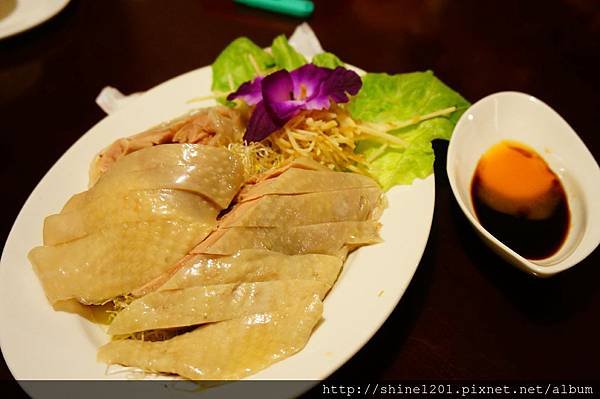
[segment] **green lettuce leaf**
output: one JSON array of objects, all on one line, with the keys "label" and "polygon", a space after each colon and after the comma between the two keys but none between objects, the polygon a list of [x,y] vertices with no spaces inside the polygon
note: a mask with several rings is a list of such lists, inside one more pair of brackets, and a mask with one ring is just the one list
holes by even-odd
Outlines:
[{"label": "green lettuce leaf", "polygon": [[346,66],[337,56],[333,54],[328,52],[323,52],[325,53],[318,54],[313,57],[311,62],[315,65],[322,67],[326,67],[329,68],[334,69],[339,66]]},{"label": "green lettuce leaf", "polygon": [[213,79],[211,88],[213,92],[226,93],[230,92],[238,88],[241,84],[254,78],[257,74],[256,67],[265,72],[275,65],[275,61],[272,55],[268,53],[245,37],[240,37],[231,42],[219,55],[212,65],[212,73]]},{"label": "green lettuce leaf", "polygon": [[[462,96],[437,79],[431,71],[395,75],[368,73],[363,78],[363,86],[360,91],[349,104],[349,109],[353,118],[367,122],[397,123],[409,120],[415,116],[421,116],[454,106],[458,109],[448,116],[430,119],[404,128],[389,132],[407,142],[407,146],[403,148],[388,147],[383,153],[369,163],[369,171],[386,191],[396,184],[410,184],[416,178],[425,178],[433,172],[434,155],[431,143],[435,138],[449,140],[456,122],[469,104]],[[363,154],[367,158],[381,147],[380,142],[362,141],[356,151]]]},{"label": "green lettuce leaf", "polygon": [[[431,174],[435,157],[431,142],[435,139],[444,139],[448,140],[454,125],[448,118],[435,118],[430,120],[424,121],[417,125],[398,130],[393,132],[396,136],[401,137],[408,143],[407,148],[401,149],[390,147],[381,155],[369,163],[369,173],[374,177],[386,191],[396,185],[411,184],[415,178],[425,178]],[[382,144],[369,141],[364,141],[359,144],[358,152],[364,153],[367,157]]]},{"label": "green lettuce leaf", "polygon": [[[218,56],[212,65],[212,91],[216,93],[228,93],[234,91],[243,83],[251,80],[259,74],[257,68],[262,76],[280,69],[293,70],[307,63],[307,59],[290,45],[285,35],[280,35],[273,40],[271,47],[271,52],[267,52],[246,37],[240,37],[231,42]],[[338,57],[331,53],[326,52],[317,55],[312,59],[315,65],[332,68],[345,65]],[[225,98],[220,98],[219,102],[226,103]]]},{"label": "green lettuce leaf", "polygon": [[289,71],[293,70],[307,63],[307,61],[304,56],[295,50],[289,43],[285,35],[280,35],[274,39],[271,46],[271,50],[276,66],[280,69],[285,69]]}]

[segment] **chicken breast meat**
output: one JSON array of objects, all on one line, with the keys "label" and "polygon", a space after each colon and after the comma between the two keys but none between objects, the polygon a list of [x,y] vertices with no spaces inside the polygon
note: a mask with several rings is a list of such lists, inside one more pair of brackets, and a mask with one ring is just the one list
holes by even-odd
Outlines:
[{"label": "chicken breast meat", "polygon": [[[192,379],[238,379],[258,371],[297,352],[304,347],[322,316],[323,301],[338,277],[347,254],[358,247],[380,242],[378,220],[386,203],[382,191],[372,179],[362,175],[332,171],[309,159],[299,159],[244,182],[242,163],[226,148],[196,144],[162,144],[179,140],[201,142],[208,140],[229,140],[227,135],[237,135],[235,118],[222,109],[214,109],[192,119],[180,120],[113,144],[101,153],[92,167],[95,183],[88,191],[74,195],[57,214],[48,216],[44,225],[44,245],[33,249],[29,256],[50,302],[57,306],[75,300],[85,304],[100,304],[124,295],[136,297],[112,320],[107,332],[117,338],[99,349],[98,358],[102,362],[142,368],[147,371],[175,374]],[[202,121],[212,112],[211,120],[221,119],[208,135]],[[145,333],[162,332],[158,341],[143,340]]]}]

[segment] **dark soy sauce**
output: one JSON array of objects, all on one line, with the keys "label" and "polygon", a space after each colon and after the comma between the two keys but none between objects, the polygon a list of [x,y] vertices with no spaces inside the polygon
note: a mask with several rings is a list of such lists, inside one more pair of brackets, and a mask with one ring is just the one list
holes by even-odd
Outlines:
[{"label": "dark soy sauce", "polygon": [[570,222],[570,214],[566,197],[564,190],[560,184],[560,199],[555,210],[549,218],[540,220],[531,220],[521,216],[515,216],[496,211],[480,200],[476,193],[478,188],[479,180],[476,176],[473,180],[471,193],[473,204],[477,218],[484,228],[501,241],[520,255],[530,260],[538,260],[550,257],[559,250],[566,238]]},{"label": "dark soy sauce", "polygon": [[[495,237],[520,255],[531,260],[539,260],[547,258],[553,255],[560,249],[568,234],[570,223],[570,213],[566,193],[558,177],[548,167],[548,171],[556,178],[552,182],[551,193],[556,200],[552,211],[548,216],[541,219],[533,219],[526,216],[531,213],[532,208],[522,207],[521,203],[515,208],[519,210],[513,213],[502,212],[495,209],[482,199],[482,183],[479,164],[471,183],[471,197],[476,216],[483,227]],[[505,163],[501,162],[499,167],[504,167]],[[489,168],[493,166],[489,164],[485,166]],[[536,152],[533,156],[539,157]],[[519,175],[513,178],[519,179]]]}]

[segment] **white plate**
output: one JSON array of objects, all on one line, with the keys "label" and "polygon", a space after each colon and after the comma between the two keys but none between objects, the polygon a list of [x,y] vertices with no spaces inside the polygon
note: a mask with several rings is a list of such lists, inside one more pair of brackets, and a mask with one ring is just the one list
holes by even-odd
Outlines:
[{"label": "white plate", "polygon": [[10,13],[3,17],[0,14],[0,38],[8,37],[24,31],[36,26],[55,16],[59,12],[68,4],[70,0],[0,0],[0,10],[11,9]]},{"label": "white plate", "polygon": [[[151,126],[179,115],[197,105],[186,104],[188,99],[210,92],[211,70],[207,67],[174,78],[148,91],[126,107],[105,118],[79,139],[56,163],[37,186],[23,207],[11,231],[2,256],[0,271],[0,342],[7,364],[16,379],[126,379],[125,373],[106,375],[106,365],[96,362],[96,349],[109,339],[100,328],[75,315],[54,311],[47,302],[39,282],[26,257],[28,250],[41,243],[42,222],[45,216],[57,212],[71,195],[86,189],[89,162],[97,152],[117,138],[133,134]],[[349,258],[337,283],[325,301],[324,319],[301,352],[254,375],[252,379],[291,379],[320,380],[326,378],[360,349],[375,333],[393,310],[407,287],[419,263],[429,235],[434,205],[434,176],[410,185],[397,187],[388,192],[389,206],[381,218],[384,243],[359,249]]]}]

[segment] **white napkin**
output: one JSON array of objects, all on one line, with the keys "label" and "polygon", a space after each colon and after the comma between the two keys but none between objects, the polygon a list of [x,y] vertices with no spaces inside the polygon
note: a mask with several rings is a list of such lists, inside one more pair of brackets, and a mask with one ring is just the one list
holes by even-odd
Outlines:
[{"label": "white napkin", "polygon": [[129,103],[144,92],[133,93],[129,95],[125,95],[115,88],[111,86],[105,86],[98,95],[95,100],[96,104],[107,114],[111,114],[123,107]]},{"label": "white napkin", "polygon": [[324,52],[324,51],[316,35],[307,22],[297,26],[294,32],[288,42],[300,53],[310,60],[316,55]]},{"label": "white napkin", "polygon": [[[288,41],[294,48],[308,59],[310,59],[317,54],[324,52],[319,41],[311,27],[307,23],[303,23],[297,27]],[[110,86],[105,86],[100,92],[95,101],[98,106],[107,114],[111,114],[128,104],[143,92],[134,93],[129,95],[122,94],[118,89]]]}]

